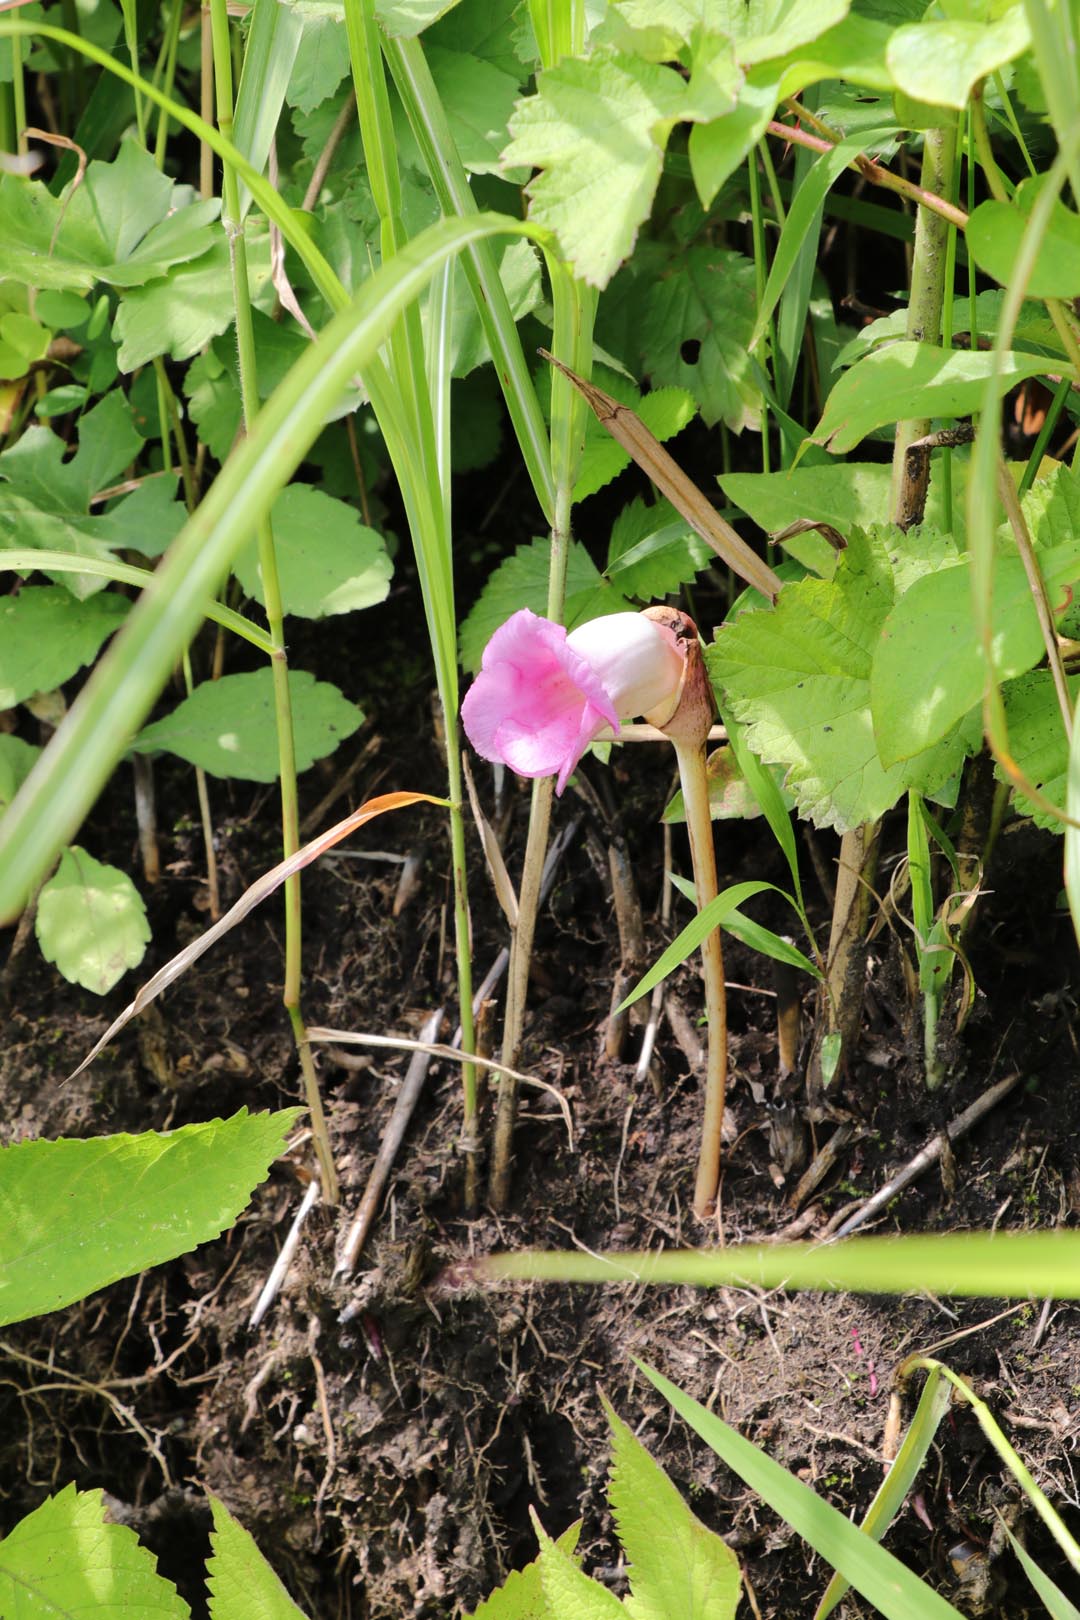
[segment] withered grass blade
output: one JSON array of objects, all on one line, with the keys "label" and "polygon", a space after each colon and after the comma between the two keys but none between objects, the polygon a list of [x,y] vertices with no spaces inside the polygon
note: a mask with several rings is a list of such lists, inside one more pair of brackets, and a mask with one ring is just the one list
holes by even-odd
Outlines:
[{"label": "withered grass blade", "polygon": [[582,378],[541,347],[539,353],[568,377],[586,400],[603,427],[620,444],[700,536],[734,572],[773,603],[783,583],[776,574],[731,527],[632,410]]}]

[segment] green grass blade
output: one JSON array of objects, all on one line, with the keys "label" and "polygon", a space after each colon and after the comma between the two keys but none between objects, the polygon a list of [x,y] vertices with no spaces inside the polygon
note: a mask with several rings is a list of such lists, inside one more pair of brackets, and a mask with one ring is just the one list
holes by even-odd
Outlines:
[{"label": "green grass blade", "polygon": [[[299,7],[281,5],[279,0],[256,0],[251,12],[233,118],[232,139],[237,148],[260,174],[265,169],[303,32]],[[240,219],[245,218],[253,196],[245,184],[240,187]]]},{"label": "green grass blade", "polygon": [[502,233],[536,235],[528,224],[500,215],[482,214],[469,221],[444,221],[430,228],[365,282],[353,303],[334,318],[298,361],[261,411],[249,436],[230,458],[201,505],[177,537],[133,611],[7,812],[0,841],[0,914],[17,907],[75,831],[167,679],[175,659],[195,633],[230,564],[306,454],[351,378],[376,356],[403,308],[423,290],[441,263],[473,241]]},{"label": "green grass blade", "polygon": [[[479,241],[463,255],[463,269],[472,289],[523,459],[545,518],[550,526],[555,508],[547,431],[492,246]],[[444,215],[466,218],[476,214],[477,207],[419,39],[385,39],[384,53]]]},{"label": "green grass blade", "polygon": [[[900,1510],[923,1464],[942,1418],[948,1410],[952,1399],[951,1389],[937,1368],[932,1368],[925,1383],[916,1411],[903,1442],[860,1526],[861,1531],[876,1541],[880,1540]],[[848,1589],[849,1582],[839,1572],[833,1576],[814,1615],[814,1620],[826,1620]]]},{"label": "green grass blade", "polygon": [[893,1556],[788,1471],[649,1366],[634,1358],[637,1366],[671,1405],[714,1451],[833,1567],[889,1620],[963,1620],[962,1614]]},{"label": "green grass blade", "polygon": [[749,1284],[761,1287],[902,1294],[927,1292],[970,1297],[1027,1299],[1031,1297],[1080,1298],[1080,1234],[1058,1230],[1048,1232],[971,1233],[923,1236],[855,1238],[832,1244],[746,1245],[711,1251],[612,1251],[594,1254],[534,1250],[490,1255],[470,1268],[476,1277],[486,1280],[517,1278],[578,1283],[642,1282],[668,1285],[725,1286]]},{"label": "green grass blade", "polygon": [[[750,948],[766,956],[805,972],[820,980],[824,977],[820,969],[789,941],[735,909],[727,914],[724,921],[725,930]],[[670,880],[683,896],[696,904],[695,884],[673,873]]]},{"label": "green grass blade", "polygon": [[1080,1611],[1030,1556],[1007,1525],[1001,1520],[1002,1527],[1021,1565],[1052,1620],[1080,1620]]},{"label": "green grass blade", "polygon": [[[0,549],[0,571],[7,569],[14,571],[39,570],[44,572],[84,574],[130,584],[144,589],[154,578],[152,571],[114,561],[81,556],[72,553],[37,550],[32,548],[16,549]],[[238,613],[217,602],[209,602],[206,607],[206,617],[239,635],[268,656],[273,654],[273,642],[266,632]]]},{"label": "green grass blade", "polygon": [[751,881],[727,887],[699,912],[668,947],[653,966],[632,989],[616,1011],[622,1011],[648,992],[693,953],[710,933],[724,922],[728,915],[746,900],[774,886],[764,881]]}]

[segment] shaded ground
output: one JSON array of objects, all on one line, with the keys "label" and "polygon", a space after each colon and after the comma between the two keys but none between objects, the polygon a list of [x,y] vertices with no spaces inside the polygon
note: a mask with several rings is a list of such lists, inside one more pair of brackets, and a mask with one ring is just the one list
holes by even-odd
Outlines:
[{"label": "shaded ground", "polygon": [[[634,1085],[635,1032],[626,1064],[604,1057],[603,1029],[618,963],[600,829],[587,809],[543,919],[524,1067],[562,1090],[574,1113],[573,1152],[553,1099],[539,1092],[525,1100],[515,1210],[506,1220],[462,1218],[457,1074],[434,1068],[359,1273],[346,1284],[331,1280],[336,1239],[355,1208],[406,1063],[378,1052],[366,1068],[321,1067],[345,1191],[342,1212],[315,1211],[279,1301],[254,1334],[245,1323],[302,1195],[303,1153],[279,1163],[234,1231],[215,1246],[8,1334],[0,1350],[0,1532],[66,1480],[105,1487],[200,1613],[209,1487],[243,1520],[311,1615],[434,1620],[476,1603],[506,1568],[533,1555],[528,1505],[555,1531],[583,1514],[586,1567],[624,1589],[604,1490],[607,1453],[601,1386],[708,1522],[740,1551],[761,1616],[809,1615],[828,1572],[644,1387],[629,1357],[642,1356],[759,1442],[847,1513],[864,1509],[877,1483],[892,1374],[905,1355],[935,1348],[985,1396],[1042,1486],[1065,1510],[1078,1507],[1073,1465],[1080,1386],[1080,1315],[1075,1307],[829,1297],[721,1290],[507,1288],[491,1293],[448,1293],[438,1278],[449,1262],[502,1245],[661,1247],[702,1241],[688,1209],[700,1108],[698,1076],[665,1024],[652,1084]],[[929,1097],[894,938],[885,930],[871,955],[866,1041],[829,1108],[857,1125],[857,1140],[817,1194],[811,1234],[837,1209],[872,1191],[989,1083],[1018,1068],[1025,1080],[956,1150],[954,1175],[932,1171],[890,1207],[882,1231],[1067,1224],[1080,1202],[1072,928],[1058,908],[1060,845],[1020,824],[1002,837],[970,943],[980,1000],[952,1055],[950,1086]],[[101,1003],[63,984],[29,950],[9,1013],[0,1065],[0,1139],[154,1128],[295,1100],[299,1083],[279,994],[282,924],[271,905],[187,976],[73,1086],[60,1081],[132,992],[128,984]],[[378,824],[350,847],[421,854],[420,887],[397,919],[391,913],[400,866],[343,856],[323,862],[306,886],[307,1017],[336,1027],[410,1033],[453,988],[445,946],[446,852],[438,816],[420,809]],[[734,1073],[723,1205],[727,1240],[771,1239],[793,1220],[788,1198],[811,1142],[801,1078],[779,1076],[769,965],[734,943],[728,957]],[[1010,1557],[987,1557],[996,1507],[1014,1516],[1036,1554],[1055,1560],[968,1413],[958,1408],[943,1427],[918,1498],[889,1543],[968,1613],[1025,1614],[1028,1601]],[[376,718],[339,761],[304,780],[307,809],[376,733],[347,803],[387,787],[438,787],[439,767],[422,667],[393,680],[371,647],[349,654],[324,633],[299,658],[361,698]],[[155,942],[141,979],[204,925],[192,782],[179,768],[160,767],[165,877],[150,899]],[[650,750],[625,751],[612,777],[655,953],[667,763]],[[273,862],[275,802],[266,790],[214,783],[213,800],[226,901]],[[761,822],[723,829],[721,881],[783,875]],[[96,853],[129,860],[135,823],[116,783],[86,830]],[[501,945],[504,929],[475,861],[476,960],[482,971]],[[692,1033],[701,994],[686,969],[674,986]],[[405,595],[380,620],[390,649],[410,609]],[[509,845],[520,848],[527,797],[515,789]],[[815,922],[828,916],[806,860]],[[827,870],[836,848],[824,835],[817,850]],[[899,850],[903,830],[886,828],[886,849]],[[568,794],[561,818],[583,810]]]}]

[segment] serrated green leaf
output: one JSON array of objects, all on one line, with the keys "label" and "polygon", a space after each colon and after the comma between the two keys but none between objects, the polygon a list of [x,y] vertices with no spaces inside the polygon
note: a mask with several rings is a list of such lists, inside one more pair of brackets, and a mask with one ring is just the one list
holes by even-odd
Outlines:
[{"label": "serrated green leaf", "polygon": [[612,528],[604,574],[624,595],[644,601],[657,600],[676,590],[712,563],[714,554],[709,546],[695,534],[665,498],[651,505],[637,496],[620,514]]},{"label": "serrated green leaf", "polygon": [[569,57],[540,75],[536,94],[521,101],[510,123],[511,141],[502,154],[503,168],[538,167],[543,171],[529,183],[530,218],[556,233],[562,252],[582,279],[602,288],[631,252],[638,228],[648,216],[662,168],[664,148],[672,126],[686,113],[687,84],[673,69],[629,56],[603,53],[587,61]]},{"label": "serrated green leaf", "polygon": [[[1035,202],[1044,187],[1047,176],[1039,175],[1022,182],[1009,202],[990,200],[981,203],[972,213],[964,238],[977,265],[1006,288],[1015,279],[1015,266]],[[1033,298],[1073,298],[1080,287],[1080,218],[1059,200],[1054,203],[1026,288]]]},{"label": "serrated green leaf", "polygon": [[[193,264],[182,263],[145,285],[132,288],[120,302],[113,328],[119,347],[116,360],[122,372],[130,372],[163,354],[175,360],[188,359],[233,323],[233,296],[227,244],[220,238]],[[246,225],[249,291],[254,300],[270,280],[271,269],[268,234],[250,217]]]},{"label": "serrated green leaf", "polygon": [[293,9],[302,23],[302,31],[286,94],[288,104],[308,114],[334,94],[350,67],[344,8],[319,4],[296,4]]},{"label": "serrated green leaf", "polygon": [[605,1400],[604,1407],[612,1433],[612,1462],[609,1485],[609,1499],[627,1561],[632,1595],[623,1606],[632,1620],[732,1620],[739,1601],[741,1578],[738,1560],[726,1543],[693,1515],[665,1473]]},{"label": "serrated green leaf", "polygon": [[[271,517],[280,588],[285,613],[315,619],[372,606],[387,597],[393,567],[382,536],[362,523],[356,509],[310,485],[294,484],[285,489],[275,503]],[[248,595],[265,604],[255,540],[238,555],[233,569]]]},{"label": "serrated green leaf", "polygon": [[[494,632],[514,613],[525,606],[542,615],[546,611],[550,549],[550,540],[541,537],[517,549],[512,557],[505,559],[489,578],[479,599],[462,623],[459,634],[461,664],[469,674],[479,669],[483,651]],[[607,587],[584,547],[572,541],[567,565],[567,626],[604,613],[627,611],[632,606],[615,588]],[[586,601],[591,611],[580,611]]]},{"label": "serrated green leaf", "polygon": [[780,88],[778,71],[772,63],[751,68],[739,90],[737,105],[729,115],[693,124],[689,135],[688,153],[694,185],[703,209],[710,209],[718,192],[764,135],[777,107]]},{"label": "serrated green leaf", "polygon": [[507,129],[519,92],[518,78],[469,53],[431,44],[424,50],[459,154],[466,169],[475,173],[496,173],[500,171],[502,150],[506,143]]},{"label": "serrated green leaf", "polygon": [[980,408],[987,379],[994,373],[999,394],[1004,395],[1017,381],[1045,373],[1047,365],[1044,359],[1014,351],[1002,353],[956,351],[924,343],[903,341],[875,351],[861,359],[842,376],[832,390],[811,442],[823,444],[833,453],[848,452],[872,431],[900,420],[965,416]]},{"label": "serrated green leaf", "polygon": [[157,1562],[129,1527],[105,1522],[103,1491],[78,1492],[72,1483],[21,1520],[0,1544],[0,1614],[26,1620],[57,1620],[77,1614],[87,1620],[132,1620],[135,1615],[151,1620],[186,1620],[191,1612],[173,1584],[157,1574]]},{"label": "serrated green leaf", "polygon": [[882,815],[909,786],[930,793],[947,780],[982,736],[978,714],[932,748],[886,770],[877,755],[870,706],[870,679],[874,646],[899,590],[941,555],[942,537],[926,529],[900,537],[898,531],[853,531],[832,582],[809,578],[783,587],[775,609],[745,612],[717,632],[714,646],[706,650],[707,663],[736,719],[746,727],[746,743],[764,762],[786,767],[785,785],[802,813],[819,825],[845,830]]},{"label": "serrated green leaf", "polygon": [[[512,1572],[504,1583],[491,1594],[466,1620],[559,1620],[544,1594],[538,1558],[524,1568]],[[582,1526],[579,1520],[557,1538],[557,1546],[568,1556],[574,1555]]]},{"label": "serrated green leaf", "polygon": [[552,1615],[559,1620],[620,1620],[626,1620],[626,1612],[621,1602],[606,1588],[583,1572],[571,1555],[545,1533],[534,1517],[534,1523],[540,1543],[538,1562],[544,1596]]},{"label": "serrated green leaf", "polygon": [[9,733],[2,733],[0,737],[0,813],[10,804],[42,750]]},{"label": "serrated green leaf", "polygon": [[[876,744],[881,762],[887,767],[935,745],[981,698],[986,682],[986,664],[974,621],[970,564],[962,559],[956,566],[939,569],[914,582],[886,616],[873,655],[870,694]],[[992,612],[994,664],[999,680],[1019,676],[1039,662],[1046,651],[1023,561],[1017,556],[1004,556],[995,565]],[[1039,561],[1052,605],[1080,574],[1080,541],[1040,554]]]},{"label": "serrated green leaf", "polygon": [[[1048,670],[1030,672],[1005,684],[1002,689],[1012,757],[1023,774],[1045,798],[1060,808],[1065,808],[1067,790],[1070,753],[1052,677]],[[1013,797],[1018,809],[1031,817],[1038,826],[1059,833],[1063,830],[1062,822],[1026,798],[1017,788]],[[1080,694],[1080,675],[1067,679],[1074,710]],[[997,765],[995,775],[1007,785],[1011,778]]]},{"label": "serrated green leaf", "polygon": [[129,876],[115,867],[101,863],[77,845],[63,852],[57,872],[41,888],[35,920],[35,932],[42,954],[67,980],[102,996],[130,969],[141,961],[151,934],[144,903]]},{"label": "serrated green leaf", "polygon": [[111,1283],[192,1250],[229,1228],[265,1176],[299,1110],[250,1116],[244,1108],[230,1119],[186,1126],[169,1133],[124,1134],[78,1140],[27,1140],[0,1149],[0,1321],[5,1324],[56,1310]]},{"label": "serrated green leaf", "polygon": [[380,24],[391,38],[412,38],[430,26],[454,7],[458,0],[376,0],[375,12]]},{"label": "serrated green leaf", "polygon": [[26,587],[18,594],[0,598],[0,708],[9,708],[37,692],[54,690],[74,675],[82,666],[91,662],[106,639],[119,627],[131,604],[115,593],[100,594],[81,602],[61,586]]},{"label": "serrated green leaf", "polygon": [[734,433],[758,423],[762,397],[753,376],[748,347],[755,322],[754,263],[737,252],[697,245],[660,268],[643,304],[640,343],[646,369],[655,384],[682,387],[694,397],[707,426],[722,420]]},{"label": "serrated green leaf", "polygon": [[974,86],[1029,48],[1031,38],[1023,4],[1016,4],[994,17],[987,6],[982,7],[983,15],[920,22],[895,29],[887,49],[887,62],[899,89],[916,100],[936,106],[963,109]]},{"label": "serrated green leaf", "polygon": [[211,1536],[212,1553],[207,1562],[207,1584],[210,1595],[209,1609],[211,1620],[304,1620],[303,1612],[293,1601],[249,1533],[229,1513],[222,1502],[211,1494],[210,1503],[213,1521]]},{"label": "serrated green leaf", "polygon": [[152,157],[134,140],[126,140],[113,162],[91,161],[79,186],[68,186],[58,199],[52,196],[45,183],[0,173],[0,236],[5,242],[5,273],[43,289],[89,292],[97,283],[134,287],[164,274],[172,265],[202,256],[215,241],[211,225],[221,208],[215,200],[178,206],[173,183],[160,173]]},{"label": "serrated green leaf", "polygon": [[[136,752],[169,751],[217,776],[267,782],[277,780],[279,768],[272,673],[268,667],[252,673],[227,675],[216,681],[204,681],[170,714],[144,728],[131,745]],[[309,672],[292,670],[289,675],[297,771],[305,771],[317,760],[333,752],[363,722],[362,712],[344,697],[335,685],[317,681]]]},{"label": "serrated green leaf", "polygon": [[709,10],[710,25],[733,40],[737,60],[745,67],[788,54],[814,40],[845,17],[852,0],[717,0]]}]

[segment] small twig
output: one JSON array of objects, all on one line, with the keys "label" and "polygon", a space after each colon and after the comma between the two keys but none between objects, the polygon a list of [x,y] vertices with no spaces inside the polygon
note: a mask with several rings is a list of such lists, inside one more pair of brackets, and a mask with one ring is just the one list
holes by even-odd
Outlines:
[{"label": "small twig", "polygon": [[1017,1071],[987,1089],[963,1112],[947,1124],[944,1131],[938,1134],[886,1184],[840,1225],[835,1234],[838,1238],[845,1237],[866,1223],[927,1169],[941,1158],[945,1145],[961,1138],[983,1117],[1011,1092],[1021,1079],[1021,1071]]},{"label": "small twig", "polygon": [[375,1218],[388,1179],[424,1084],[444,1015],[444,1009],[440,1008],[433,1013],[423,1028],[422,1039],[415,1051],[385,1130],[360,1203],[335,1267],[335,1277],[354,1269]]},{"label": "small twig", "polygon": [[268,1276],[250,1316],[248,1326],[252,1330],[258,1328],[276,1297],[291,1265],[297,1249],[303,1223],[320,1196],[320,1184],[317,1178],[313,1178],[308,1185],[281,1250]]},{"label": "small twig", "polygon": [[[863,154],[858,154],[848,165],[870,183],[882,188],[891,190],[904,196],[937,214],[959,229],[965,229],[969,218],[966,212],[934,193],[894,173]],[[821,153],[831,151],[837,142],[773,119],[768,126],[768,133]],[[806,117],[806,109],[799,107],[799,116]]]},{"label": "small twig", "polygon": [[832,1134],[803,1174],[789,1199],[790,1208],[797,1210],[809,1198],[851,1144],[855,1136],[855,1127],[850,1124],[841,1124]]},{"label": "small twig", "polygon": [[301,205],[302,212],[310,212],[317,202],[335,153],[355,114],[355,93],[350,89],[346,97],[341,110],[327,138],[326,144],[318,157]]}]

